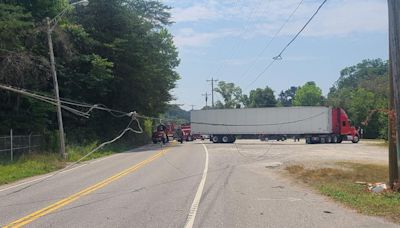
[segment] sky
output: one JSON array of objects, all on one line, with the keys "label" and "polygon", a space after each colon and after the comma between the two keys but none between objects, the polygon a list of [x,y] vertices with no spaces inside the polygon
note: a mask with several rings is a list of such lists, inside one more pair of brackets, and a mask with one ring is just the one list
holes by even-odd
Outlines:
[{"label": "sky", "polygon": [[[274,62],[272,66],[265,70],[272,60],[298,32],[317,9],[324,0],[163,0],[162,2],[171,7],[172,19],[175,23],[169,27],[179,52],[180,64],[177,70],[181,77],[173,91],[176,100],[170,103],[183,104],[182,108],[188,110],[194,105],[194,109],[199,109],[205,106],[205,98],[202,94],[211,93],[211,84],[205,80],[212,78],[234,83],[242,88],[244,94],[248,94],[250,90],[267,86],[271,87],[277,96],[281,90],[285,90],[292,86],[299,86],[314,80],[326,96],[340,75],[340,71],[346,67],[354,65],[365,59],[380,58],[384,60],[388,59],[388,21],[386,0],[328,0],[316,16],[300,35],[286,50],[282,55],[282,59]],[[222,98],[215,93],[215,101]]]}]

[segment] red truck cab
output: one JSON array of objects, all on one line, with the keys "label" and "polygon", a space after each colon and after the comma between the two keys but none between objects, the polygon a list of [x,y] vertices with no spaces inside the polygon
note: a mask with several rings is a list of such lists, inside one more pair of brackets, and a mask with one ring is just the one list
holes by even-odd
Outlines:
[{"label": "red truck cab", "polygon": [[357,129],[353,126],[351,126],[351,123],[348,117],[348,116],[344,110],[340,108],[332,108],[332,123],[333,133],[339,136],[340,136],[338,140],[341,142],[342,140],[353,141],[351,142],[356,143],[358,142],[360,137],[359,136]]},{"label": "red truck cab", "polygon": [[193,138],[191,134],[191,128],[190,124],[182,124],[181,127],[181,129],[183,133],[183,139],[186,141],[193,141]]}]

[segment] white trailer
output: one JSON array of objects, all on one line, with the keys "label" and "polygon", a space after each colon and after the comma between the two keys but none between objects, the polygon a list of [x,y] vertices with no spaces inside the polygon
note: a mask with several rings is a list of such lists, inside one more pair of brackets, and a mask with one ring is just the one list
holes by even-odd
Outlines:
[{"label": "white trailer", "polygon": [[[342,122],[332,114],[339,113],[340,116],[341,111],[337,112],[331,110],[338,110],[328,107],[275,107],[271,108],[259,108],[237,109],[221,109],[199,110],[191,111],[191,129],[193,134],[210,135],[213,142],[235,142],[235,135],[256,135],[266,137],[278,137],[278,139],[285,139],[289,136],[309,136],[311,141],[313,136],[327,135],[330,137],[335,134],[334,123],[338,122],[339,128]],[[340,128],[336,134],[340,134]],[[330,138],[326,137],[327,141]]]}]

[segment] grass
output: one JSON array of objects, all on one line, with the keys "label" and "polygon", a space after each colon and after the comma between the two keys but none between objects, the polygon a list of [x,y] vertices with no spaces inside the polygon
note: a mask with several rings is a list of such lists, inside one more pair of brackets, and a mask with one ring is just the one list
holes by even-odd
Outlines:
[{"label": "grass", "polygon": [[[75,145],[67,147],[68,159],[69,162],[73,162],[77,161],[87,154],[89,153],[98,146],[97,142],[96,142],[83,146],[79,146]],[[119,152],[119,150],[113,149],[102,149],[91,154],[82,161],[85,161],[90,160],[110,155],[114,153]]]},{"label": "grass", "polygon": [[37,175],[43,174],[54,171],[63,167],[64,163],[59,160],[59,157],[53,154],[32,154],[28,155],[22,156],[15,162],[0,163],[0,184],[5,184],[13,182],[17,180]]},{"label": "grass", "polygon": [[355,181],[362,181],[370,183],[381,182],[385,182],[388,178],[388,171],[387,166],[370,164],[364,164],[345,162],[338,162],[336,168],[319,168],[307,169],[302,165],[293,165],[286,168],[288,172],[303,182],[313,187],[318,190],[323,194],[354,209],[363,214],[368,215],[384,217],[394,222],[400,223],[400,193],[386,192],[378,194],[369,192],[364,185],[356,184]]},{"label": "grass", "polygon": [[[43,174],[58,170],[65,167],[66,163],[62,160],[58,154],[50,153],[43,153],[39,154],[29,154],[19,157],[16,161],[12,162],[0,162],[0,185],[5,184],[11,183],[18,180],[25,178]],[[67,162],[74,162],[78,160],[91,151],[97,146],[97,143],[93,143],[85,146],[67,146],[67,150],[68,156]],[[85,161],[106,156],[121,151],[121,148],[113,148],[109,149],[104,149],[95,152],[82,161]]]},{"label": "grass", "polygon": [[364,142],[368,144],[369,145],[380,146],[384,147],[388,147],[388,141],[387,141],[383,139],[362,139],[362,142]]}]

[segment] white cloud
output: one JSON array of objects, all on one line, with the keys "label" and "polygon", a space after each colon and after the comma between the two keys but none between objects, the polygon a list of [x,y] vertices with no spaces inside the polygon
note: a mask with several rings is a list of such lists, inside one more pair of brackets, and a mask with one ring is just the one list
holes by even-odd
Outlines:
[{"label": "white cloud", "polygon": [[383,32],[387,30],[387,20],[388,22],[386,1],[357,0],[347,0],[335,7],[326,8],[328,9],[319,15],[319,21],[318,18],[312,26],[311,25],[305,35],[316,36],[328,36],[332,35],[345,36],[359,32]]},{"label": "white cloud", "polygon": [[[177,39],[186,44],[193,43],[197,43],[204,44],[219,37],[225,37],[217,31],[229,28],[238,30],[232,36],[240,34],[242,38],[248,38],[257,35],[270,36],[275,33],[298,4],[300,0],[247,0],[240,4],[231,0],[221,0],[219,1],[209,0],[201,2],[195,1],[193,5],[186,8],[176,8],[172,13],[177,25],[182,22],[212,22],[216,24],[210,27],[211,31],[207,33],[190,34],[195,40],[185,40],[188,36]],[[386,1],[380,0],[339,0],[335,1],[328,1],[301,36],[346,36],[360,32],[385,32],[387,29],[387,10]],[[303,4],[299,9],[280,34],[281,35],[291,35],[297,32],[304,24],[322,1],[309,1],[305,0]],[[239,30],[247,31],[241,34]]]},{"label": "white cloud", "polygon": [[189,22],[205,20],[213,20],[219,18],[218,14],[214,9],[207,7],[203,5],[196,5],[186,8],[174,8],[172,11],[172,20],[179,23],[180,22]]},{"label": "white cloud", "polygon": [[[387,29],[387,7],[384,1],[366,0],[343,0],[331,5],[327,4],[319,13],[309,25],[302,34],[302,36],[348,36],[355,33],[372,32],[385,32]],[[294,18],[283,30],[279,35],[288,35],[295,34],[304,24],[312,14],[316,7],[317,6],[310,7],[298,13]],[[256,26],[255,34],[261,34],[270,35],[279,28],[278,21],[269,21],[266,23],[261,23]]]},{"label": "white cloud", "polygon": [[213,40],[226,37],[231,36],[235,34],[235,31],[229,30],[221,30],[213,32],[196,32],[191,28],[185,28],[181,29],[176,33],[174,37],[174,41],[177,46],[181,48],[186,47],[199,47],[208,46]]}]

